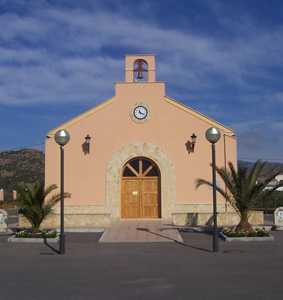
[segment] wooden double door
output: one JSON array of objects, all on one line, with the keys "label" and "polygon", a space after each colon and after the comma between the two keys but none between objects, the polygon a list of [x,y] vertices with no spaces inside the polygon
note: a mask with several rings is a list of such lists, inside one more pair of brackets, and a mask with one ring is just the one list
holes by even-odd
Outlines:
[{"label": "wooden double door", "polygon": [[160,181],[159,170],[153,162],[144,158],[136,158],[125,165],[123,172],[121,192],[121,214],[122,218],[159,218],[161,214],[160,201]]}]

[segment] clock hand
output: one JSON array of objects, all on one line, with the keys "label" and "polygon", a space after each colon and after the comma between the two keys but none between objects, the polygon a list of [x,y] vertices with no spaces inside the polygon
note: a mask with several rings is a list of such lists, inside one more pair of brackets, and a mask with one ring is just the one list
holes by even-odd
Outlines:
[{"label": "clock hand", "polygon": [[139,112],[141,115],[145,115],[145,113],[143,113],[143,112],[139,110]]}]

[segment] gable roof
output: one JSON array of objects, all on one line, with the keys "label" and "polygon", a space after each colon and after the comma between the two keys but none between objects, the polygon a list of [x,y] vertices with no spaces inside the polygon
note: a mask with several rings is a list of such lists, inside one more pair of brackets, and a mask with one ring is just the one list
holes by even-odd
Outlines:
[{"label": "gable roof", "polygon": [[77,123],[81,120],[88,117],[94,113],[98,111],[108,105],[112,103],[113,99],[113,97],[109,99],[102,102],[96,106],[84,112],[68,121],[49,131],[47,135],[47,136],[51,136],[55,135],[56,132],[61,129],[66,129],[71,126]]},{"label": "gable roof", "polygon": [[204,121],[212,126],[214,126],[224,131],[226,134],[235,135],[233,129],[229,128],[217,121],[203,114],[184,104],[183,103],[172,98],[167,96],[165,96],[165,100],[169,103],[182,110],[186,112],[199,119]]},{"label": "gable roof", "polygon": [[[235,135],[234,131],[230,128],[229,128],[218,122],[201,113],[197,111],[192,108],[185,105],[183,103],[172,98],[167,96],[164,97],[164,98],[166,102],[167,102],[199,119],[205,122],[222,130],[227,134],[231,135]],[[88,117],[106,106],[112,103],[114,97],[102,102],[96,106],[77,116],[53,129],[48,132],[47,136],[53,136],[58,130],[63,128],[66,129],[71,126],[77,123],[81,120]]]}]

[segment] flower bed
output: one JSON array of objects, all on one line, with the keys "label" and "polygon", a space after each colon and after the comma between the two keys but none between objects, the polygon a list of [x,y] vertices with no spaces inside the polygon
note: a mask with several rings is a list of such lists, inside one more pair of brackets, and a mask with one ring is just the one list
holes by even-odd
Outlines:
[{"label": "flower bed", "polygon": [[229,242],[234,241],[270,241],[274,240],[273,236],[269,233],[271,232],[263,228],[256,228],[251,230],[245,231],[243,230],[237,231],[234,229],[227,229],[227,228],[220,232],[220,235],[224,240]]},{"label": "flower bed", "polygon": [[270,232],[265,230],[264,228],[257,228],[248,231],[244,231],[244,230],[237,231],[234,229],[224,229],[223,232],[227,237],[266,237],[270,236]]},{"label": "flower bed", "polygon": [[30,230],[22,230],[17,232],[16,231],[15,237],[18,238],[55,238],[59,235],[58,234],[56,231],[52,230],[44,230],[37,233],[35,233]]},{"label": "flower bed", "polygon": [[54,230],[43,230],[39,232],[35,233],[28,229],[27,229],[16,232],[13,236],[12,236],[8,238],[8,242],[17,242],[22,243],[20,242],[27,243],[46,243],[44,242],[51,243],[57,243],[59,239],[59,234]]}]

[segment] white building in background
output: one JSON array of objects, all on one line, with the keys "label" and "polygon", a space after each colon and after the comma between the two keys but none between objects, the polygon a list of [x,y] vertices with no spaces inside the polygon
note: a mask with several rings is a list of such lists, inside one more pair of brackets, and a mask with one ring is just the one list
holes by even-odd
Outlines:
[{"label": "white building in background", "polygon": [[[283,174],[280,174],[276,176],[274,180],[271,181],[265,189],[266,190],[270,190],[272,189],[281,182],[283,182]],[[280,187],[276,190],[279,191],[283,191],[283,187]]]}]

